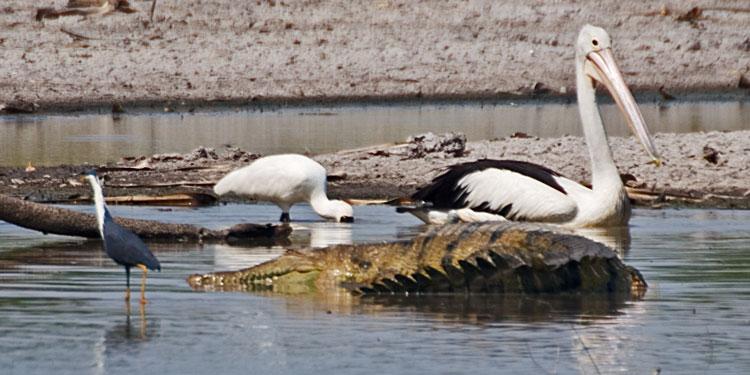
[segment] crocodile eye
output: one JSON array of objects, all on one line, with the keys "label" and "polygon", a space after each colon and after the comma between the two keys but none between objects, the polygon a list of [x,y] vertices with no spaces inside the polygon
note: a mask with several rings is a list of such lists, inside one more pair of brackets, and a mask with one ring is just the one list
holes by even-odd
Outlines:
[{"label": "crocodile eye", "polygon": [[599,41],[597,39],[593,39],[592,41],[592,45],[594,46],[598,46],[599,45]]}]

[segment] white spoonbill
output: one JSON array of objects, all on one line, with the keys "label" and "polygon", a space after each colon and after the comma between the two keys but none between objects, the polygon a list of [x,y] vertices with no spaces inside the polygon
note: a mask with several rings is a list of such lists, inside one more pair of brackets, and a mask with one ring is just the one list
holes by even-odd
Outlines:
[{"label": "white spoonbill", "polygon": [[416,208],[399,207],[399,212],[409,212],[428,223],[441,223],[451,221],[474,221],[507,220],[549,222],[575,227],[614,226],[627,224],[630,216],[629,201],[612,156],[595,98],[595,82],[602,83],[608,90],[623,113],[628,124],[657,166],[661,163],[643,118],[633,97],[626,85],[612,55],[610,38],[604,29],[586,24],[579,33],[576,45],[576,78],[578,103],[584,136],[589,150],[592,172],[592,189],[587,188],[545,167],[527,162],[508,160],[481,160],[455,165],[413,195],[418,204]]},{"label": "white spoonbill", "polygon": [[263,157],[256,160],[249,165],[230,172],[214,186],[214,192],[219,195],[231,193],[257,200],[273,202],[282,209],[281,221],[286,222],[290,221],[289,210],[294,203],[308,202],[316,213],[325,218],[341,222],[353,222],[353,209],[348,203],[338,200],[329,200],[326,195],[326,185],[327,181],[325,168],[315,161],[305,156],[296,154],[282,154]]}]

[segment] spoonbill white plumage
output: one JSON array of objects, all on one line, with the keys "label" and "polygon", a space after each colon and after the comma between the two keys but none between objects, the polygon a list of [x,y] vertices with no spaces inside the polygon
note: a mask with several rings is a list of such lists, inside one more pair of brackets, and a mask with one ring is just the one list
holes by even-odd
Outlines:
[{"label": "spoonbill white plumage", "polygon": [[232,193],[260,201],[266,201],[274,203],[282,209],[281,221],[286,222],[290,221],[289,211],[293,204],[303,202],[308,202],[316,213],[322,217],[340,222],[353,222],[353,211],[351,205],[343,201],[337,200],[329,200],[326,195],[326,185],[327,181],[325,168],[315,161],[305,156],[296,154],[281,154],[268,156],[257,159],[249,165],[230,172],[214,186],[214,192],[219,195]]},{"label": "spoonbill white plumage", "polygon": [[657,166],[661,163],[646,125],[635,101],[625,83],[612,55],[610,38],[606,30],[586,24],[579,33],[576,45],[576,76],[578,105],[585,140],[588,147],[592,170],[592,188],[590,189],[562,176],[555,171],[533,163],[509,160],[481,160],[455,165],[416,192],[413,197],[418,203],[416,208],[400,207],[398,212],[409,212],[428,223],[441,223],[451,221],[470,221],[512,220],[556,223],[574,227],[613,226],[627,224],[630,216],[629,201],[611,153],[595,97],[595,82],[602,83],[608,90],[623,113],[628,124]]}]

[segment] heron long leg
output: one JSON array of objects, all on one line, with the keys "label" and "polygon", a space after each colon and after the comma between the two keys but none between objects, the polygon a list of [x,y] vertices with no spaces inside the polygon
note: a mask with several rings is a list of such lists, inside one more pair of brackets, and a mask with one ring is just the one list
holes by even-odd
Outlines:
[{"label": "heron long leg", "polygon": [[125,297],[125,301],[128,302],[130,301],[130,267],[125,267],[126,273],[126,284]]},{"label": "heron long leg", "polygon": [[147,300],[145,298],[145,293],[146,279],[148,270],[147,267],[141,264],[139,264],[136,266],[142,270],[141,292],[141,297],[140,301],[141,305],[143,305],[147,304]]}]

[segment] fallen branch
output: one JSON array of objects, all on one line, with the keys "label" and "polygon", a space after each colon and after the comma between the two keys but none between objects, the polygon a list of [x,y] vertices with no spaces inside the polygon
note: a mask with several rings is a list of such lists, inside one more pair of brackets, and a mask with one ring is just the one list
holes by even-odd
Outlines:
[{"label": "fallen branch", "polygon": [[60,28],[60,31],[78,40],[92,40],[101,39],[99,38],[86,36],[66,29],[64,28]]},{"label": "fallen branch", "polygon": [[[137,195],[115,196],[105,197],[105,203],[115,205],[140,205],[163,206],[182,206],[193,207],[211,205],[216,204],[218,198],[214,195],[199,193],[177,193],[179,194],[157,195],[159,196],[145,195]],[[86,202],[89,203],[93,201],[89,198],[84,200],[73,200],[74,203]]]},{"label": "fallen branch", "polygon": [[122,184],[112,183],[107,183],[106,186],[108,188],[156,188],[171,187],[194,186],[211,186],[215,185],[217,181],[174,181],[176,182],[153,183],[140,184],[136,183],[126,183]]},{"label": "fallen branch", "polygon": [[[144,239],[157,240],[169,240],[202,242],[206,241],[215,242],[231,242],[276,239],[286,239],[291,232],[291,227],[284,225],[238,224],[227,229],[215,230],[188,224],[180,224],[164,223],[156,221],[124,218],[115,218],[115,221],[132,231]],[[99,238],[96,219],[93,214],[82,213],[58,207],[30,202],[0,194],[0,220],[29,229],[39,231],[45,234],[53,234],[92,238]]]},{"label": "fallen branch", "polygon": [[149,19],[152,24],[154,16],[157,0],[153,0],[151,7],[150,14],[150,19]]},{"label": "fallen branch", "polygon": [[639,205],[648,206],[654,208],[659,208],[667,204],[687,205],[695,207],[705,206],[727,208],[736,208],[747,209],[750,204],[748,198],[750,195],[750,190],[746,190],[744,194],[731,195],[725,194],[690,192],[673,189],[653,190],[647,189],[626,187],[627,196]]}]

